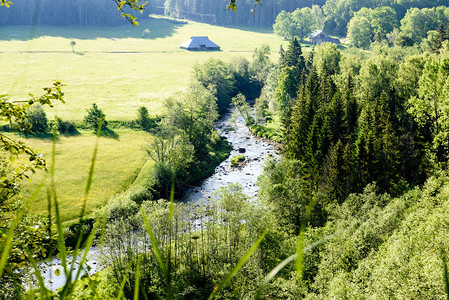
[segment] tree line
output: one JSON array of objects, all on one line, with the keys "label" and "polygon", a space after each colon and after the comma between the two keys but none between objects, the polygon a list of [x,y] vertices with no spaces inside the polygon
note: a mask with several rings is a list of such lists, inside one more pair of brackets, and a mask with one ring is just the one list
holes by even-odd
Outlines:
[{"label": "tree line", "polygon": [[[101,0],[95,1],[79,0],[75,1],[65,0],[58,1],[42,0],[38,1],[26,0],[12,1],[14,3],[7,9],[0,9],[0,25],[35,25],[37,24],[62,26],[75,25],[106,25],[110,26],[126,24],[127,20],[122,17],[117,11],[117,4],[110,0]],[[129,14],[133,9],[126,5],[123,7],[124,13]]]}]

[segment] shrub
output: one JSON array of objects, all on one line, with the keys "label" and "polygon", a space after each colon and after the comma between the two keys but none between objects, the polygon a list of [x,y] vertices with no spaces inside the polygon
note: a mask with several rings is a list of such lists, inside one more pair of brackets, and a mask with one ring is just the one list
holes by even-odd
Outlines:
[{"label": "shrub", "polygon": [[233,167],[237,166],[237,165],[245,160],[245,156],[243,155],[239,155],[231,157],[231,167]]},{"label": "shrub", "polygon": [[103,130],[107,128],[107,125],[106,116],[101,109],[99,109],[96,103],[92,103],[92,108],[86,110],[88,114],[84,117],[84,122],[88,125],[96,130],[98,129],[100,122],[100,120],[103,120],[102,127]]},{"label": "shrub", "polygon": [[138,110],[136,124],[137,122],[138,126],[147,131],[152,128],[155,127],[155,123],[149,116],[149,115],[148,111],[146,107],[141,106]]},{"label": "shrub", "polygon": [[55,124],[56,128],[60,134],[74,134],[78,133],[78,132],[74,123],[69,121],[64,121],[60,118],[58,117],[56,117]]},{"label": "shrub", "polygon": [[145,187],[135,192],[130,195],[130,200],[131,200],[139,205],[141,205],[144,201],[153,200],[153,195],[157,192],[151,187]]},{"label": "shrub", "polygon": [[42,108],[39,104],[31,106],[28,110],[28,114],[29,120],[31,126],[31,130],[35,133],[43,133],[47,131],[48,129],[48,120],[46,114]]}]

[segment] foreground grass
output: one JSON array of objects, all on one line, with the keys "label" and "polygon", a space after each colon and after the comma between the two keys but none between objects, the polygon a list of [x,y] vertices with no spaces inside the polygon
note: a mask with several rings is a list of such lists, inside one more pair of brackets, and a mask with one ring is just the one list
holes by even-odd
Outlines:
[{"label": "foreground grass", "polygon": [[[252,30],[222,27],[193,22],[186,24],[173,24],[163,20],[149,19],[137,27],[126,26],[118,27],[92,27],[6,26],[0,28],[0,76],[2,80],[0,87],[0,94],[7,93],[13,101],[27,99],[29,92],[40,94],[42,87],[47,86],[55,79],[65,82],[66,104],[59,104],[53,109],[46,110],[51,119],[55,114],[65,119],[77,121],[82,120],[86,109],[95,101],[106,114],[108,120],[128,120],[134,117],[138,107],[144,105],[153,114],[163,114],[162,100],[187,87],[192,79],[192,66],[197,62],[203,62],[211,57],[228,61],[241,56],[250,59],[255,48],[265,43],[271,46],[273,58],[277,57],[278,49],[283,40],[267,30]],[[193,35],[207,35],[213,41],[220,45],[223,51],[213,52],[190,52],[179,49],[179,45]],[[141,38],[143,29],[150,29],[150,39]],[[72,40],[76,42],[74,54],[70,45]]]},{"label": "foreground grass", "polygon": [[[87,202],[87,214],[104,205],[111,196],[127,189],[130,184],[135,180],[144,165],[148,168],[150,163],[146,164],[148,158],[143,147],[151,140],[151,135],[145,132],[128,130],[117,130],[120,139],[100,138],[93,183]],[[83,132],[81,136],[59,137],[56,147],[55,180],[62,221],[69,221],[77,218],[81,212],[82,200],[96,138],[92,132]],[[30,138],[26,140],[27,144],[36,149],[40,149],[49,164],[51,155],[52,139],[38,139]],[[27,193],[32,193],[43,180],[48,186],[50,178],[45,171],[38,171],[32,178],[32,182],[24,184]],[[47,212],[47,194],[43,188],[38,197],[31,205],[30,211],[34,213]]]}]

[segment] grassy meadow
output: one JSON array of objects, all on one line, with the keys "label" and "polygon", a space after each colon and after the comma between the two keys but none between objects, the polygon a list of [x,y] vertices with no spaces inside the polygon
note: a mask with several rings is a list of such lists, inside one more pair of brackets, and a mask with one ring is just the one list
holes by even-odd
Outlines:
[{"label": "grassy meadow", "polygon": [[[136,27],[128,26],[114,27],[58,27],[38,26],[34,27],[10,26],[0,28],[0,76],[2,80],[0,87],[0,94],[7,94],[14,100],[26,99],[29,92],[39,95],[42,87],[50,85],[55,78],[65,83],[66,104],[59,104],[53,109],[47,110],[50,118],[56,115],[64,119],[77,121],[82,120],[85,110],[95,101],[104,112],[109,120],[128,120],[134,117],[138,107],[144,105],[153,115],[162,113],[162,100],[183,89],[190,83],[192,76],[192,66],[197,62],[201,63],[212,57],[229,61],[236,57],[242,56],[250,59],[254,48],[266,43],[272,47],[273,57],[277,57],[279,47],[283,40],[270,32],[262,30],[254,31],[214,26],[193,22],[186,24],[175,24],[159,19],[150,19]],[[221,46],[222,52],[191,52],[179,49],[179,45],[193,35],[205,35]],[[150,29],[150,39],[141,38],[144,29]],[[76,42],[74,54],[70,45],[72,40]]]},{"label": "grassy meadow", "polygon": [[[0,28],[0,94],[7,94],[10,100],[26,100],[30,92],[36,95],[42,94],[42,87],[50,86],[56,78],[68,86],[64,87],[66,104],[56,104],[54,108],[45,108],[48,118],[60,117],[64,120],[82,121],[87,109],[95,102],[105,112],[107,121],[116,120],[121,121],[135,119],[138,107],[146,106],[151,114],[163,114],[163,100],[188,86],[192,78],[192,67],[197,62],[203,62],[211,57],[228,61],[240,56],[250,59],[255,48],[265,43],[271,46],[273,59],[277,59],[279,47],[284,41],[267,30],[256,30],[221,27],[193,22],[185,24],[175,24],[162,19],[142,20],[140,26],[95,27],[6,26]],[[127,189],[144,165],[148,172],[148,160],[143,147],[151,137],[147,133],[125,129],[118,129],[118,139],[100,138],[100,142],[93,187],[88,199],[88,213],[101,206],[113,195]],[[79,213],[95,141],[94,133],[82,131],[81,135],[59,138],[56,148],[56,185],[64,221],[74,220]],[[222,52],[190,52],[179,49],[179,45],[193,35],[205,35],[221,46]],[[26,143],[36,149],[40,149],[46,159],[50,160],[52,143],[51,139],[27,138]],[[26,186],[27,192],[32,192],[42,180],[50,181],[44,171],[39,171]],[[31,208],[34,213],[47,210],[45,188]],[[150,38],[142,39],[142,31],[150,29]],[[71,40],[76,43],[72,53]]]},{"label": "grassy meadow", "polygon": [[[91,212],[100,207],[112,196],[127,189],[130,184],[134,182],[143,166],[148,160],[144,147],[151,141],[151,135],[142,131],[136,131],[123,129],[115,131],[120,137],[116,139],[103,137],[99,138],[98,151],[94,173],[93,184],[87,199],[87,213]],[[82,200],[97,137],[92,133],[83,131],[81,135],[73,136],[60,136],[57,141],[55,155],[55,180],[56,190],[61,209],[61,214],[64,221],[74,220],[81,212]],[[47,159],[49,170],[51,166],[52,137],[43,139],[35,138],[26,139],[27,143],[35,149],[39,149]],[[32,194],[43,181],[46,187],[50,185],[50,173],[39,169],[32,177],[32,181],[25,184],[25,194]],[[31,204],[31,211],[37,213],[47,211],[47,200],[46,189],[43,188],[35,202]],[[22,137],[13,135],[14,139]]]}]

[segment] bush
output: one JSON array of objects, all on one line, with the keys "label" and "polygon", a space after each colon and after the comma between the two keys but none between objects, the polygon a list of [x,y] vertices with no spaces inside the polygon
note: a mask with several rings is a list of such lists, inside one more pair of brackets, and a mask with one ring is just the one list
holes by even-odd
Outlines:
[{"label": "bush", "polygon": [[138,113],[136,123],[137,123],[139,127],[146,131],[150,130],[150,129],[155,127],[155,123],[149,116],[149,115],[148,111],[146,107],[141,106],[140,108],[139,106]]},{"label": "bush", "polygon": [[157,192],[151,187],[146,187],[135,192],[130,195],[130,200],[131,200],[139,205],[140,205],[145,201],[153,200],[153,195]]},{"label": "bush", "polygon": [[43,133],[47,131],[48,129],[48,120],[46,114],[42,108],[39,104],[31,106],[28,110],[28,114],[29,120],[31,126],[31,130],[35,133]]},{"label": "bush", "polygon": [[231,167],[233,167],[237,166],[237,165],[245,160],[245,156],[243,155],[239,155],[231,157]]},{"label": "bush", "polygon": [[86,110],[88,114],[84,117],[84,122],[88,125],[96,130],[98,129],[100,122],[100,120],[103,120],[102,127],[103,130],[107,128],[107,125],[106,116],[101,109],[99,109],[96,103],[92,103],[92,108]]},{"label": "bush", "polygon": [[60,134],[74,134],[78,133],[78,132],[74,123],[69,121],[63,121],[61,118],[57,117],[56,116],[55,124],[56,128]]}]

